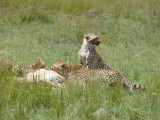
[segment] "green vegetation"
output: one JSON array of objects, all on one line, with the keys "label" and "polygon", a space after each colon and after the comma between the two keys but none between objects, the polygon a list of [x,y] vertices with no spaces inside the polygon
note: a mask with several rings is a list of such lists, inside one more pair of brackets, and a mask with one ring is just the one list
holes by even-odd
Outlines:
[{"label": "green vegetation", "polygon": [[[130,82],[139,83],[147,87],[147,91],[133,91],[123,90],[118,87],[110,88],[107,84],[99,82],[91,82],[86,89],[80,85],[70,83],[66,84],[66,88],[61,88],[55,89],[50,86],[43,83],[33,83],[21,82],[14,80],[12,73],[8,74],[4,73],[0,73],[0,120],[58,120],[85,120],[89,119],[96,120],[112,119],[131,120],[159,120],[160,100],[160,66],[160,39],[160,0],[118,0],[64,0],[0,0],[0,60],[11,60],[14,65],[29,65],[39,57],[46,62],[48,69],[54,62],[61,61],[68,61],[73,64],[79,64],[78,57],[78,51],[80,48],[84,34],[92,32],[101,36],[101,45],[97,47],[98,52],[105,58],[113,69],[123,71]],[[93,114],[98,108],[104,108],[109,114],[106,116],[94,117]]]}]

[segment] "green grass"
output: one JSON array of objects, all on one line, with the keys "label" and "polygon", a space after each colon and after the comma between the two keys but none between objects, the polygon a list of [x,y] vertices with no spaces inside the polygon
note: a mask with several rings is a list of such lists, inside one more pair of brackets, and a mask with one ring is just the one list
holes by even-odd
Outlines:
[{"label": "green grass", "polygon": [[[83,35],[92,32],[100,35],[102,43],[97,47],[97,51],[107,60],[109,64],[113,69],[123,71],[125,74],[128,80],[134,83],[139,83],[146,86],[147,91],[125,91],[118,87],[112,88],[106,84],[99,82],[95,82],[89,83],[88,88],[85,88],[80,85],[70,83],[66,84],[66,89],[62,88],[54,89],[50,86],[43,83],[35,83],[19,82],[13,79],[13,74],[0,73],[0,119],[5,120],[54,120],[85,120],[89,119],[96,120],[112,119],[125,120],[159,120],[160,98],[160,83],[159,79],[160,65],[160,28],[159,0],[130,0],[132,1],[124,0],[120,1],[112,0],[93,1],[89,0],[69,0],[65,1],[61,0],[5,0],[0,0],[0,60],[11,60],[15,66],[20,64],[25,65],[30,65],[39,57],[43,59],[49,69],[54,62],[61,61],[68,61],[73,64],[79,64],[78,55],[78,51],[82,43]],[[93,114],[98,108],[104,108],[111,115],[98,117],[94,117]],[[98,11],[100,15],[87,15],[86,11],[90,9],[94,9]]]}]

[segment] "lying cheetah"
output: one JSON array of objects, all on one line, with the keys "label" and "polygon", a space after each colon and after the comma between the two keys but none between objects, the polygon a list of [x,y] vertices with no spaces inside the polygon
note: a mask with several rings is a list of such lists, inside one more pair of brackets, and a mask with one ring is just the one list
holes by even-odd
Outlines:
[{"label": "lying cheetah", "polygon": [[98,46],[100,43],[99,36],[95,34],[91,33],[90,34],[84,35],[83,43],[80,50],[79,49],[79,54],[78,54],[79,56],[80,64],[83,66],[87,67],[89,69],[111,69],[109,65],[108,65],[106,61],[104,61],[102,57],[98,54],[95,48],[95,44],[96,45]]},{"label": "lying cheetah", "polygon": [[54,70],[59,73],[59,74],[63,76],[68,80],[77,80],[75,79],[83,81],[94,80],[100,80],[105,81],[111,83],[117,83],[117,82],[122,84],[124,88],[135,89],[136,89],[140,88],[144,90],[145,88],[142,86],[138,84],[133,84],[131,83],[127,80],[122,72],[116,71],[109,69],[96,69],[90,70],[86,68],[85,68],[82,66],[76,66],[69,64],[66,63],[58,64],[55,63],[55,66],[53,65],[54,66],[53,69]]},{"label": "lying cheetah", "polygon": [[47,83],[52,85],[53,86],[60,87],[61,85],[61,83],[65,78],[61,76],[61,75],[56,72],[52,70],[40,69],[36,69],[38,70],[35,70],[27,74],[26,79],[27,81],[32,82],[35,80],[38,81],[43,81]]},{"label": "lying cheetah", "polygon": [[45,64],[44,61],[42,61],[39,57],[32,65],[24,66],[18,65],[12,68],[14,69],[12,70],[15,74],[16,76],[23,77],[27,75],[29,73],[37,69],[41,68],[45,68]]}]

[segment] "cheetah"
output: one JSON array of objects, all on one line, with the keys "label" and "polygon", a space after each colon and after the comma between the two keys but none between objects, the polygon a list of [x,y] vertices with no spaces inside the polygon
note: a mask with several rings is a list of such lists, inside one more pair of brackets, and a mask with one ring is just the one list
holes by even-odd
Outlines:
[{"label": "cheetah", "polygon": [[100,43],[101,42],[98,35],[91,33],[84,35],[83,43],[81,47],[81,49],[80,49],[78,54],[80,62],[81,65],[87,67],[89,69],[111,69],[111,68],[106,61],[104,61],[102,57],[98,54],[95,48],[95,44],[96,45],[98,46]]},{"label": "cheetah", "polygon": [[12,70],[16,76],[23,77],[27,75],[29,73],[37,69],[41,68],[45,68],[45,64],[44,61],[42,61],[39,57],[32,65],[22,66],[23,65],[18,65],[12,68],[14,69]]},{"label": "cheetah", "polygon": [[32,68],[35,70],[41,68],[46,68],[45,65],[44,61],[41,60],[41,58],[39,58],[32,64]]},{"label": "cheetah", "polygon": [[131,89],[132,90],[140,88],[140,89],[144,90],[145,88],[145,87],[139,84],[134,84],[130,83],[125,77],[123,72],[122,74],[122,72],[109,69],[95,69],[89,70],[88,68],[78,65],[76,66],[69,64],[66,63],[58,64],[55,63],[55,66],[53,65],[54,66],[53,69],[54,70],[58,73],[63,76],[68,80],[79,80],[83,82],[95,80],[99,80],[107,82],[111,84],[114,83],[121,83],[123,86],[123,88]]}]

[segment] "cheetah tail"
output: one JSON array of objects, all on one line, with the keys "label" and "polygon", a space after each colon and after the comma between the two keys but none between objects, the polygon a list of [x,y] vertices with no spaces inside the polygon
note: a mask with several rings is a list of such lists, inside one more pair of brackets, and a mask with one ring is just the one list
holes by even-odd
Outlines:
[{"label": "cheetah tail", "polygon": [[129,88],[132,90],[140,89],[145,90],[145,87],[139,84],[134,84]]},{"label": "cheetah tail", "polygon": [[126,80],[125,81],[123,84],[124,89],[125,88],[130,88],[128,89],[133,90],[140,89],[145,90],[145,87],[139,84],[133,84]]}]

